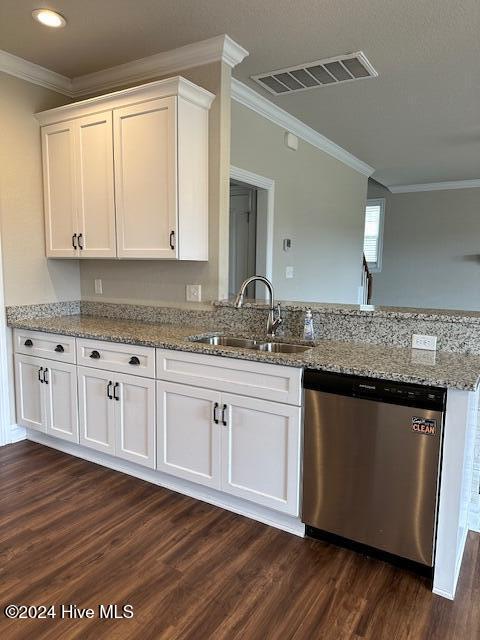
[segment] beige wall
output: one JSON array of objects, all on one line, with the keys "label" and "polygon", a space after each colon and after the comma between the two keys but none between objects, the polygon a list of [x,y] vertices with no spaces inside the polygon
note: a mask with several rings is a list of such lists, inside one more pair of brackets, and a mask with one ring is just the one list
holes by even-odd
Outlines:
[{"label": "beige wall", "polygon": [[[364,212],[367,184],[366,177],[300,139],[298,152],[285,147],[283,129],[238,103],[232,102],[232,125],[231,158],[232,165],[275,180],[274,242],[273,247],[273,278],[276,296],[281,299],[351,303],[357,303],[360,282],[363,246]],[[285,279],[285,266],[294,266],[294,279]],[[292,239],[292,249],[287,252],[283,251],[283,238]]]},{"label": "beige wall", "polygon": [[77,261],[47,261],[45,256],[41,151],[39,126],[33,114],[38,111],[55,107],[70,101],[66,97],[31,83],[0,73],[0,200],[1,234],[5,289],[5,301],[7,305],[36,303],[63,300],[78,299],[80,294],[79,266]]},{"label": "beige wall", "polygon": [[[228,256],[228,219],[229,169],[230,147],[230,67],[219,62],[183,71],[179,74],[217,95],[210,110],[209,128],[209,262],[86,260],[80,264],[82,298],[109,301],[137,302],[142,303],[185,302],[185,284],[202,284],[202,299],[206,301],[224,297],[228,286],[226,263]],[[104,296],[96,296],[94,292],[94,278],[102,278]]]},{"label": "beige wall", "polygon": [[373,303],[383,305],[480,310],[480,188],[447,190],[398,194],[394,194],[373,183],[369,188],[369,197],[386,197],[382,272],[374,274],[373,289]]}]

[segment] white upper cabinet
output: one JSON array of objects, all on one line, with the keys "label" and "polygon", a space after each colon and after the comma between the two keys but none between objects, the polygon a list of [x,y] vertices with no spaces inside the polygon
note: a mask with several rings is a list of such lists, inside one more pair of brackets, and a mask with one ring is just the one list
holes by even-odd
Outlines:
[{"label": "white upper cabinet", "polygon": [[103,258],[116,256],[114,183],[112,158],[113,154],[112,125],[112,112],[108,111],[103,113],[82,117],[75,121],[76,178],[77,194],[76,198],[78,219],[76,228],[78,233],[77,240],[81,257]]},{"label": "white upper cabinet", "polygon": [[42,145],[44,188],[45,225],[46,229],[46,253],[48,257],[78,257],[78,248],[74,240],[74,234],[78,233],[77,226],[75,172],[75,161],[74,122],[70,121],[51,125],[42,128]]},{"label": "white upper cabinet", "polygon": [[105,95],[37,114],[42,129],[47,257],[208,260],[208,111],[215,96],[181,77],[176,77]]},{"label": "white upper cabinet", "polygon": [[115,173],[118,253],[119,258],[178,258],[176,246],[177,226],[176,97],[170,97],[114,110]]}]

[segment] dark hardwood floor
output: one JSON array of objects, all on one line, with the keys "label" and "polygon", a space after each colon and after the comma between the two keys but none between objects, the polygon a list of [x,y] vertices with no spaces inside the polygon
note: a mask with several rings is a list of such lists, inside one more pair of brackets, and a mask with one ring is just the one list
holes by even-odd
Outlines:
[{"label": "dark hardwood floor", "polygon": [[[466,640],[480,638],[480,567],[479,536],[470,533],[456,600],[453,604],[432,594],[426,580],[383,563],[318,541],[304,540],[203,503],[30,442],[23,442],[0,448],[0,637],[5,640],[54,638],[153,640],[255,639],[310,640],[373,639]],[[61,603],[97,609],[99,604],[134,605],[133,619],[59,619],[58,608]],[[57,605],[57,618],[37,620],[8,620],[2,610],[9,603],[31,605]]]}]

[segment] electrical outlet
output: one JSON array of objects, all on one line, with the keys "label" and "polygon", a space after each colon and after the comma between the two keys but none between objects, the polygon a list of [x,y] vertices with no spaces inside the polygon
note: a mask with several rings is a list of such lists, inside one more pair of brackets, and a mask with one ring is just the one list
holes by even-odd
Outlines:
[{"label": "electrical outlet", "polygon": [[95,294],[102,295],[103,293],[103,289],[102,280],[100,279],[95,279],[94,285],[95,287]]},{"label": "electrical outlet", "polygon": [[187,285],[186,288],[186,300],[190,302],[200,302],[201,300],[201,285],[197,284],[195,285]]},{"label": "electrical outlet", "polygon": [[287,266],[285,270],[285,277],[288,279],[290,279],[294,277],[294,267],[292,266]]},{"label": "electrical outlet", "polygon": [[433,336],[418,334],[412,334],[412,349],[422,349],[432,351],[436,351],[437,336]]}]

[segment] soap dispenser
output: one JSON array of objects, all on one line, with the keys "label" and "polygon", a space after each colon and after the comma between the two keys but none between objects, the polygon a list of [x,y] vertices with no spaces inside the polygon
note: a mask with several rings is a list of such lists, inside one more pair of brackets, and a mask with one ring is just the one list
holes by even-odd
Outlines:
[{"label": "soap dispenser", "polygon": [[311,309],[307,309],[305,314],[304,325],[304,340],[310,341],[314,340],[314,334],[313,317]]}]

